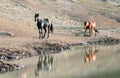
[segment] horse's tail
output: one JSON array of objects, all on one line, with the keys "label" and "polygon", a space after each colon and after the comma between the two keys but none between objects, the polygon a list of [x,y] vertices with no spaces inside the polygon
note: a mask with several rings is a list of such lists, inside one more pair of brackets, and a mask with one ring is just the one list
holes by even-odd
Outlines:
[{"label": "horse's tail", "polygon": [[95,32],[99,33],[100,32],[96,29],[95,28]]},{"label": "horse's tail", "polygon": [[53,25],[51,21],[50,28],[50,30],[53,34]]}]

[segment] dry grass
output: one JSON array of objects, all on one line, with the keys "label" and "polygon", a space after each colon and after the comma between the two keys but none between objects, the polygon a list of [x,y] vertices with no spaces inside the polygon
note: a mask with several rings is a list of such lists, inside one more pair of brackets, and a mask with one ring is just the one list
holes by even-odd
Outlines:
[{"label": "dry grass", "polygon": [[[27,43],[38,42],[36,41],[47,42],[45,41],[52,42],[57,42],[62,44],[67,43],[71,43],[84,42],[89,39],[82,36],[83,33],[80,33],[84,31],[82,28],[83,28],[83,21],[94,19],[95,20],[97,24],[97,28],[102,29],[114,29],[119,28],[120,30],[120,25],[119,20],[120,16],[120,9],[117,4],[113,4],[108,2],[104,2],[97,0],[43,0],[1,0],[0,3],[0,32],[9,32],[13,34],[15,36],[13,37],[4,37],[0,36],[0,46],[3,47],[8,47],[8,46],[12,47],[21,46]],[[53,23],[55,31],[50,37],[49,39],[39,40],[38,37],[38,31],[36,25],[36,24],[34,21],[34,13],[39,11],[41,18],[49,17],[48,18],[53,21]],[[105,36],[109,34],[107,33],[102,33],[106,35]],[[111,33],[111,35],[115,35],[113,34]]]}]

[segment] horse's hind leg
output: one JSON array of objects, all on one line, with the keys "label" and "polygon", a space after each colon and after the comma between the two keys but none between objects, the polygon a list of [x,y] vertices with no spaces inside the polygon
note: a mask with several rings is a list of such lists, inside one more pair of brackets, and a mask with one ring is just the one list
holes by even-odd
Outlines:
[{"label": "horse's hind leg", "polygon": [[39,40],[41,37],[41,33],[39,28]]},{"label": "horse's hind leg", "polygon": [[44,38],[46,34],[47,30],[46,31],[46,27],[44,27],[44,32],[45,30],[43,37],[41,38]]},{"label": "horse's hind leg", "polygon": [[48,28],[48,33],[47,38],[49,38],[49,25]]},{"label": "horse's hind leg", "polygon": [[95,37],[97,35],[96,32],[97,32],[95,28],[94,27]]}]

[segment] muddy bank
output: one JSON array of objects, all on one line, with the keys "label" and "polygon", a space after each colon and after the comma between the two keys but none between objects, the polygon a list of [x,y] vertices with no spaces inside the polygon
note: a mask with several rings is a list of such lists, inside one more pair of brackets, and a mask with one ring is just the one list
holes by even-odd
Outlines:
[{"label": "muddy bank", "polygon": [[26,49],[27,50],[12,48],[0,48],[0,60],[18,60],[24,58],[30,57],[38,55],[42,55],[54,53],[58,53],[64,50],[70,49],[70,47],[65,45],[61,45],[56,43],[44,43],[37,42],[33,43],[30,43],[24,46]]},{"label": "muddy bank", "polygon": [[67,46],[72,46],[70,47],[74,46],[87,45],[113,45],[120,44],[120,39],[115,38],[111,37],[103,37],[105,38],[94,39],[96,40],[91,40],[84,42],[79,43],[67,44]]},{"label": "muddy bank", "polygon": [[111,37],[103,37],[105,38],[100,38],[95,40],[89,41],[86,42],[91,45],[93,44],[97,45],[95,44],[102,45],[111,45],[120,44],[120,39],[115,38]]},{"label": "muddy bank", "polygon": [[[0,48],[0,60],[4,60],[2,61],[0,61],[0,67],[1,65],[0,70],[1,70],[0,72],[4,72],[3,71],[5,72],[10,70],[14,70],[14,67],[10,68],[12,67],[9,67],[13,65],[6,63],[4,63],[4,61],[13,60],[18,60],[24,58],[35,56],[40,55],[44,55],[48,54],[57,53],[61,52],[65,50],[69,50],[70,48],[74,46],[89,45],[97,45],[95,44],[100,45],[113,45],[118,44],[120,43],[120,39],[116,39],[111,37],[103,37],[105,38],[100,38],[95,40],[87,41],[84,43],[80,42],[82,43],[78,43],[70,44],[69,43],[62,45],[58,43],[52,43],[44,42],[40,43],[42,42],[37,42],[29,43],[23,46],[23,47],[27,49],[23,50],[25,49],[10,48]],[[8,65],[8,69],[7,67],[5,68],[3,68],[7,65]],[[17,65],[15,65],[16,68],[16,66],[20,67]]]},{"label": "muddy bank", "polygon": [[58,53],[64,50],[67,50],[71,48],[67,45],[63,45],[56,43],[44,43],[34,42],[36,43],[31,43],[27,45],[26,46],[33,49],[37,52],[38,55],[42,55],[54,53]]},{"label": "muddy bank", "polygon": [[88,45],[94,45],[92,44],[97,45],[113,45],[118,44],[120,43],[120,39],[116,39],[111,37],[103,37],[105,38],[101,38],[94,40],[88,41],[84,43],[80,42],[82,43],[67,44],[62,45],[57,43],[52,43],[42,42],[44,43],[38,42],[29,43],[25,45],[24,44],[24,48],[26,48],[26,50],[22,49],[10,48],[0,48],[0,60],[12,60],[16,59],[16,60],[20,59],[34,56],[41,55],[56,53],[62,52],[63,50],[67,50],[71,49],[69,48],[73,46]]},{"label": "muddy bank", "polygon": [[16,59],[17,60],[23,58],[30,57],[38,54],[31,52],[28,50],[22,50],[21,48],[21,50],[14,48],[0,48],[0,60],[12,60]]}]

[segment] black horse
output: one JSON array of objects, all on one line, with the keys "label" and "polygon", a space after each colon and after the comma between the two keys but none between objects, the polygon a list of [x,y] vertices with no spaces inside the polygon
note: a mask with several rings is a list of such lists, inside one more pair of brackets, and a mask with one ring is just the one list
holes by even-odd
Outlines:
[{"label": "black horse", "polygon": [[[39,32],[39,40],[41,37],[41,39],[45,38],[46,32],[48,32],[47,38],[49,38],[49,31],[53,32],[53,26],[52,22],[50,23],[48,18],[40,19],[39,18],[39,13],[35,13],[34,17],[35,19],[35,23],[37,20],[37,25]],[[44,28],[44,32],[43,34],[43,30]]]}]

